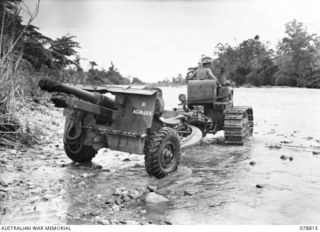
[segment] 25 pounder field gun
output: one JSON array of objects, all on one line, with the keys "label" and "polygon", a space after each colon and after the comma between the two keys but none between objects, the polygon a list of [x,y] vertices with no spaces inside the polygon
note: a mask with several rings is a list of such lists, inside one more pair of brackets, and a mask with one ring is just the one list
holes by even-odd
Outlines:
[{"label": "25 pounder field gun", "polygon": [[[68,157],[74,161],[82,163],[91,161],[98,149],[105,147],[114,150],[138,154],[145,154],[145,163],[147,174],[160,178],[176,170],[180,161],[180,139],[177,131],[172,128],[164,126],[164,123],[160,119],[164,106],[161,90],[156,88],[141,89],[110,87],[92,90],[91,91],[78,88],[47,79],[43,79],[39,83],[40,88],[49,92],[57,92],[64,93],[51,98],[56,107],[60,107],[64,108],[64,116],[66,117],[64,135],[64,148]],[[107,93],[112,94],[114,98],[107,96]]]}]

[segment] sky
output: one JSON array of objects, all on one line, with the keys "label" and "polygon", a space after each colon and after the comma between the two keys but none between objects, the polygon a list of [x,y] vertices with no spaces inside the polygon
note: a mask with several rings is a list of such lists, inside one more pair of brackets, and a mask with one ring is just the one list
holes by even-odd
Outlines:
[{"label": "sky", "polygon": [[[227,43],[235,45],[258,34],[263,42],[269,42],[275,46],[285,35],[285,24],[295,19],[307,26],[309,32],[320,34],[320,1],[315,0],[165,0],[51,0],[41,0],[39,13],[33,24],[39,27],[43,34],[52,38],[56,38],[68,34],[75,36],[81,47],[78,51],[82,59],[82,65],[85,69],[89,69],[89,61],[94,61],[98,64],[98,68],[109,68],[111,60],[123,76],[137,77],[144,81],[154,82],[182,74],[186,74],[188,67],[196,66],[202,54],[213,56],[215,47],[219,43]],[[26,0],[31,8],[37,0]]]}]

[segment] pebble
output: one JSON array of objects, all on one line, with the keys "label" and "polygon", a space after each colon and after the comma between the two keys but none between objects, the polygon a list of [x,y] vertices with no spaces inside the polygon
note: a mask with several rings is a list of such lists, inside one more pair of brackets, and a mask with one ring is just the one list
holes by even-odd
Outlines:
[{"label": "pebble", "polygon": [[107,219],[98,219],[97,222],[98,224],[105,225],[110,225],[110,221]]},{"label": "pebble", "polygon": [[8,184],[3,181],[0,180],[0,185],[4,187],[8,187]]},{"label": "pebble", "polygon": [[149,185],[148,184],[147,189],[151,192],[155,192],[157,190],[157,186]]},{"label": "pebble", "polygon": [[135,199],[139,197],[139,195],[140,195],[138,191],[134,190],[132,191],[130,191],[128,195],[131,199]]},{"label": "pebble", "polygon": [[115,212],[119,212],[120,210],[120,206],[115,204],[116,205],[114,205],[110,208]]},{"label": "pebble", "polygon": [[289,157],[289,161],[293,161],[294,158],[291,156]]},{"label": "pebble", "polygon": [[141,224],[136,221],[131,220],[127,220],[123,222],[125,223],[123,224],[130,225],[139,225]]},{"label": "pebble", "polygon": [[192,193],[191,193],[186,190],[184,192],[184,196],[192,196]]},{"label": "pebble", "polygon": [[115,203],[113,199],[109,199],[105,201],[105,204],[109,205],[110,204],[114,204]]},{"label": "pebble", "polygon": [[83,173],[81,176],[84,178],[88,178],[90,175],[87,173]]},{"label": "pebble", "polygon": [[286,155],[282,155],[281,157],[280,155],[280,159],[285,160],[288,158]]},{"label": "pebble", "polygon": [[317,151],[315,150],[311,153],[314,155],[320,155],[320,151]]},{"label": "pebble", "polygon": [[251,161],[249,164],[252,166],[253,166],[257,163],[255,161]]},{"label": "pebble", "polygon": [[147,194],[145,200],[148,203],[153,203],[155,204],[160,203],[166,202],[170,201],[166,198],[156,193],[152,192],[151,192]]},{"label": "pebble", "polygon": [[42,197],[42,200],[47,201],[50,199],[50,196],[46,195]]},{"label": "pebble", "polygon": [[257,183],[256,188],[263,188],[263,186],[259,184],[258,185]]}]

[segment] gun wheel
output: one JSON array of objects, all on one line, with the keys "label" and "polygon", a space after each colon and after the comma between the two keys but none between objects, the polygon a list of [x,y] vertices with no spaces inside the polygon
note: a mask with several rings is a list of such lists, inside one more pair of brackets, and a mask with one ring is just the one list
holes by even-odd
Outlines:
[{"label": "gun wheel", "polygon": [[88,146],[77,144],[69,144],[65,143],[64,145],[64,149],[67,156],[72,160],[76,162],[81,163],[91,162],[91,161],[95,156],[97,151],[90,146]]},{"label": "gun wheel", "polygon": [[176,171],[179,164],[181,155],[180,152],[180,143],[179,136],[177,132],[171,128],[163,127],[152,136],[151,138],[147,139],[145,147],[145,162],[146,170],[148,174],[160,179],[170,173]]},{"label": "gun wheel", "polygon": [[67,117],[65,122],[64,141],[64,149],[67,156],[72,160],[79,163],[84,163],[89,162],[93,159],[97,152],[93,147],[82,144],[86,133],[82,127],[82,123],[84,115],[83,112],[79,111],[75,111],[73,112],[72,113],[72,117],[68,118]]}]

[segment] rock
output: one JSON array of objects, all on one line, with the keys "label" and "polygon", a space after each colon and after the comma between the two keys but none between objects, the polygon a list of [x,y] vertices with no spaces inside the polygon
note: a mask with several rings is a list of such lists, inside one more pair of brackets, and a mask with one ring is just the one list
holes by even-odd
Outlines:
[{"label": "rock", "polygon": [[86,183],[83,181],[82,180],[79,184],[79,185],[86,186]]},{"label": "rock", "polygon": [[8,187],[8,184],[1,180],[0,181],[0,185],[4,187]]},{"label": "rock", "polygon": [[139,225],[141,224],[136,221],[131,220],[127,220],[125,221],[124,221],[126,225]]},{"label": "rock", "polygon": [[97,222],[98,224],[105,225],[110,225],[111,224],[109,220],[107,219],[98,219]]},{"label": "rock", "polygon": [[280,155],[280,159],[285,160],[287,160],[288,157],[286,155],[282,155],[281,157]]},{"label": "rock", "polygon": [[134,190],[132,191],[130,191],[128,195],[131,199],[135,199],[139,197],[139,195],[140,195],[138,191]]},{"label": "rock", "polygon": [[284,140],[283,141],[279,141],[281,142],[279,143],[286,144],[292,143],[292,141]]},{"label": "rock", "polygon": [[155,192],[157,190],[157,186],[148,185],[147,188],[150,192]]},{"label": "rock", "polygon": [[293,161],[294,158],[291,156],[289,157],[289,161]]},{"label": "rock", "polygon": [[266,146],[271,149],[281,149],[281,145],[279,144],[267,144]]},{"label": "rock", "polygon": [[83,173],[81,176],[84,178],[87,178],[91,175],[87,173]]},{"label": "rock", "polygon": [[313,150],[312,153],[314,155],[320,155],[320,151]]},{"label": "rock", "polygon": [[122,194],[122,190],[119,188],[118,187],[112,195],[116,196],[120,196]]},{"label": "rock", "polygon": [[128,158],[126,158],[122,160],[125,162],[132,161]]},{"label": "rock", "polygon": [[261,188],[259,189],[263,188],[263,186],[259,184],[258,185],[257,183],[256,188]]},{"label": "rock", "polygon": [[48,201],[50,198],[50,196],[48,195],[46,195],[42,197],[43,202],[44,201]]},{"label": "rock", "polygon": [[186,190],[184,192],[184,196],[189,196],[193,195],[193,194]]},{"label": "rock", "polygon": [[251,161],[249,164],[252,166],[253,166],[257,163],[255,161]]},{"label": "rock", "polygon": [[105,201],[105,204],[110,205],[115,203],[113,199],[109,199]]},{"label": "rock", "polygon": [[115,204],[116,205],[114,205],[110,208],[115,212],[119,212],[120,210],[120,206]]},{"label": "rock", "polygon": [[166,202],[170,201],[166,198],[154,192],[151,192],[147,194],[145,200],[148,203],[153,203],[155,204],[160,203]]},{"label": "rock", "polygon": [[172,223],[168,221],[164,221],[164,224],[168,225],[172,225]]}]

